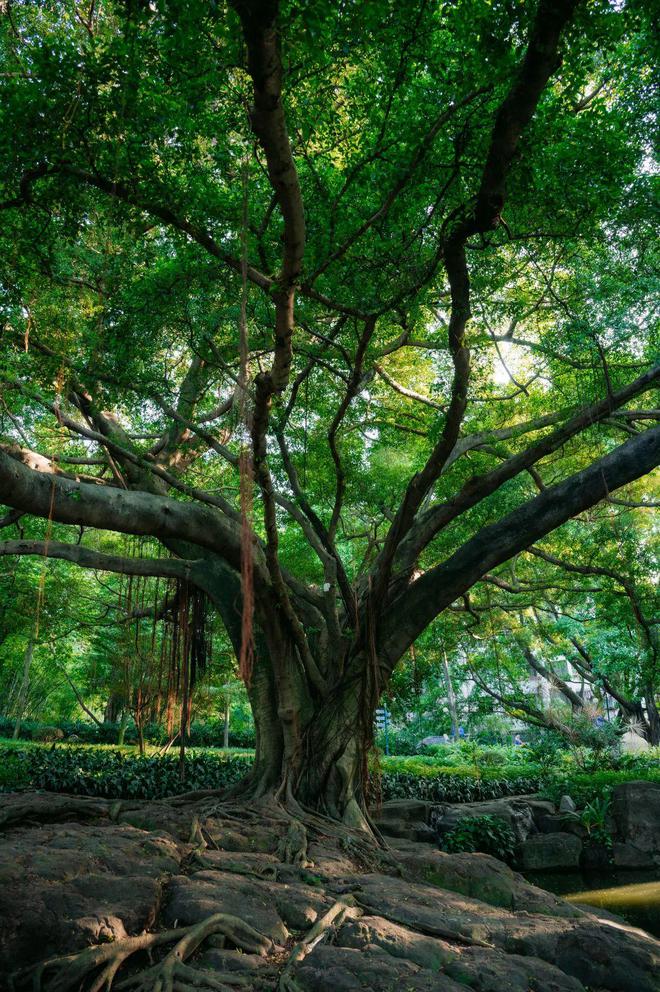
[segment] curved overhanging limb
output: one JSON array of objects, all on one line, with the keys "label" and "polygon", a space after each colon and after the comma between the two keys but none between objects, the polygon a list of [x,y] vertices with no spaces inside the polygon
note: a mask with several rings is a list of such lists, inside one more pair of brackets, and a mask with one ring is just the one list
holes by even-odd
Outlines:
[{"label": "curved overhanging limb", "polygon": [[172,559],[158,559],[113,555],[66,542],[31,540],[10,540],[0,543],[0,556],[15,555],[37,556],[65,560],[84,568],[130,575],[155,577],[176,578],[193,581],[200,562],[196,561]]}]

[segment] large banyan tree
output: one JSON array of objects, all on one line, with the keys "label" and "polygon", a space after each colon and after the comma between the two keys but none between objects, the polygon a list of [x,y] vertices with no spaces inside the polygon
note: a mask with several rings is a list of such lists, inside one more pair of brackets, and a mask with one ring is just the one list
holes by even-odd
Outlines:
[{"label": "large banyan tree", "polygon": [[[93,569],[180,579],[202,589],[223,621],[247,681],[257,729],[256,760],[248,787],[254,796],[274,791],[356,824],[362,817],[366,763],[375,709],[397,663],[429,624],[483,578],[574,517],[588,528],[591,508],[643,503],[645,477],[660,461],[660,432],[653,424],[653,231],[649,216],[654,166],[650,138],[656,122],[646,5],[640,2],[476,0],[343,3],[260,0],[9,1],[2,5],[0,344],[2,389],[0,475],[4,555],[46,555]],[[120,555],[103,532],[147,536],[160,553]]]}]

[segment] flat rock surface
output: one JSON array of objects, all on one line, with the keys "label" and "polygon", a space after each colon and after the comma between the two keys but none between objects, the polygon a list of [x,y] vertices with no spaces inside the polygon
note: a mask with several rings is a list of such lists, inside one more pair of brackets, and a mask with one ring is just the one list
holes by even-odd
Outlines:
[{"label": "flat rock surface", "polygon": [[15,961],[29,963],[56,953],[64,953],[90,943],[119,939],[152,926],[158,914],[164,881],[179,868],[181,853],[171,838],[164,834],[141,831],[127,825],[100,825],[61,823],[15,829],[0,836],[0,975],[7,975]]},{"label": "flat rock surface", "polygon": [[580,911],[564,900],[527,882],[522,876],[494,857],[484,854],[449,854],[441,851],[434,845],[397,840],[392,845],[400,861],[415,879],[475,898],[492,905],[515,911],[523,911],[572,918],[580,915]]},{"label": "flat rock surface", "polygon": [[[151,941],[166,932],[151,959],[135,956],[118,971],[117,983],[129,973],[155,966],[192,927],[205,927],[210,918],[224,922],[201,937],[199,950],[187,963],[197,969],[196,986],[203,992],[205,974],[232,987],[240,976],[244,988],[275,992],[286,968],[302,992],[466,992],[660,992],[660,943],[618,921],[600,920],[533,886],[496,860],[484,855],[448,855],[423,844],[401,841],[386,854],[373,844],[316,816],[307,819],[307,857],[284,860],[282,841],[292,823],[291,815],[275,805],[225,809],[210,797],[146,804],[72,803],[66,818],[66,796],[24,795],[0,808],[0,812],[0,988],[8,989],[9,975],[54,955],[73,952],[116,955],[134,934]],[[63,988],[88,992],[99,973],[98,965],[76,976],[73,984],[62,985],[57,965],[49,965],[42,978],[42,992]],[[324,926],[321,939],[289,966],[292,950],[318,926]],[[29,973],[16,983],[16,992],[32,987]],[[343,907],[329,927],[322,921]]]},{"label": "flat rock surface", "polygon": [[188,876],[176,876],[170,881],[169,896],[163,915],[164,922],[168,926],[195,924],[216,912],[238,915],[249,921],[252,926],[278,944],[284,944],[289,936],[288,931],[280,917],[269,889],[255,879],[226,872],[203,870]]}]

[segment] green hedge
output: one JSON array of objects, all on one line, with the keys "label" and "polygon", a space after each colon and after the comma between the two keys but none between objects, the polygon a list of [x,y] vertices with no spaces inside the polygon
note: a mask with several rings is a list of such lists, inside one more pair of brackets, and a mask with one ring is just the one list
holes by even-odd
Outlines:
[{"label": "green hedge", "polygon": [[[33,787],[53,791],[111,798],[159,798],[190,790],[227,787],[235,783],[248,771],[253,759],[252,752],[189,751],[186,758],[186,777],[183,786],[179,778],[178,755],[174,753],[141,757],[130,751],[104,746],[58,744],[46,746],[33,743],[26,745],[6,742],[0,745],[0,766],[3,770],[0,785],[5,789]],[[500,770],[484,775],[475,769],[438,766],[428,759],[384,759],[381,780],[383,798],[420,798],[438,802],[474,801],[536,791],[539,781],[515,768],[516,775],[503,776]],[[400,771],[401,766],[412,770]]]},{"label": "green hedge", "polygon": [[203,752],[189,751],[186,756],[184,783],[179,776],[178,755],[171,753],[165,756],[140,756],[109,748],[69,746],[53,748],[31,747],[22,751],[0,749],[0,760],[3,766],[8,758],[10,780],[4,782],[5,789],[31,787],[50,791],[109,798],[131,798],[156,799],[198,789],[223,789],[239,781],[251,767],[253,757],[252,753]]},{"label": "green hedge", "polygon": [[580,809],[593,800],[608,798],[616,785],[635,780],[642,780],[660,783],[660,766],[641,762],[636,766],[632,766],[627,770],[609,770],[582,772],[573,771],[570,775],[560,774],[552,774],[544,776],[541,782],[540,795],[557,803],[563,794],[569,794]]},{"label": "green hedge", "polygon": [[[246,774],[253,761],[253,752],[191,749],[187,752],[185,783],[179,779],[178,754],[138,756],[133,749],[99,745],[43,744],[6,741],[0,743],[0,791],[29,788],[111,798],[159,798],[196,789],[220,789],[231,786]],[[480,801],[524,794],[537,793],[557,801],[562,794],[569,793],[580,808],[595,799],[609,795],[614,785],[634,778],[660,782],[660,766],[651,762],[640,762],[631,769],[593,772],[546,770],[535,764],[508,764],[485,768],[441,765],[432,757],[382,758],[380,765],[372,770],[384,800],[410,798],[447,803]]]},{"label": "green hedge", "polygon": [[[120,724],[116,722],[104,722],[100,726],[90,721],[61,721],[55,724],[45,724],[34,721],[24,721],[20,728],[19,737],[23,740],[37,740],[44,739],[42,735],[55,727],[63,732],[65,738],[76,737],[81,743],[94,744],[116,744],[120,730]],[[222,745],[224,732],[224,721],[215,719],[192,722],[189,743],[191,747],[218,747]],[[230,728],[229,739],[229,746],[233,748],[248,748],[255,746],[254,728],[235,730]],[[162,746],[167,742],[168,738],[165,728],[158,724],[147,724],[144,731],[144,738],[147,743]],[[14,721],[0,716],[0,737],[12,738],[14,729]],[[125,739],[127,743],[135,742],[137,737],[135,726],[131,721],[125,731]]]},{"label": "green hedge", "polygon": [[381,779],[382,800],[412,798],[441,803],[475,802],[537,792],[540,786],[540,777],[519,774],[515,777],[480,777],[476,771],[462,771],[441,769],[437,774],[422,776],[413,773],[397,772],[383,772]]}]

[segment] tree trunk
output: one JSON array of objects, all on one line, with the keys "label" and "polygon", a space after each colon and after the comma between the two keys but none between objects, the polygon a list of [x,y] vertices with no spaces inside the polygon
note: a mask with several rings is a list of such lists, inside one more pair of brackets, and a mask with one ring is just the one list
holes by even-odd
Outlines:
[{"label": "tree trunk", "polygon": [[[249,775],[240,787],[252,798],[274,793],[281,801],[313,808],[358,827],[366,827],[367,754],[372,742],[374,714],[383,685],[375,690],[373,668],[357,648],[352,655],[345,640],[336,645],[336,657],[330,658],[327,667],[336,685],[324,697],[311,686],[277,609],[271,602],[259,602],[255,614],[255,662],[247,691],[255,723],[255,762]],[[240,582],[235,574],[221,562],[209,555],[203,586],[218,609],[237,657],[240,653],[241,609]]]},{"label": "tree trunk", "polygon": [[126,730],[128,725],[129,715],[125,709],[121,714],[120,724],[118,730],[118,735],[117,742],[118,746],[122,746],[124,743]]},{"label": "tree trunk", "polygon": [[448,703],[450,712],[451,724],[451,733],[454,740],[458,739],[459,727],[458,716],[455,695],[451,678],[451,673],[446,651],[443,646],[443,664],[448,696]]},{"label": "tree trunk", "polygon": [[293,652],[289,649],[284,655],[258,654],[249,693],[256,729],[256,750],[254,767],[249,782],[250,793],[258,796],[272,790],[282,801],[316,809],[353,827],[367,827],[367,755],[372,742],[374,713],[378,697],[367,692],[364,659],[356,658],[335,689],[326,698],[311,692],[299,675],[299,666],[294,663]]},{"label": "tree trunk", "polygon": [[649,686],[645,698],[647,717],[648,731],[647,738],[650,745],[655,746],[660,745],[660,715],[652,686]]},{"label": "tree trunk", "polygon": [[35,645],[34,636],[30,635],[24,658],[23,674],[17,704],[17,715],[13,733],[13,739],[18,739],[26,702],[29,685],[31,664],[32,663]]},{"label": "tree trunk", "polygon": [[229,700],[225,698],[224,711],[223,745],[224,750],[229,748],[229,734],[230,724],[229,720],[230,712],[230,707]]}]

